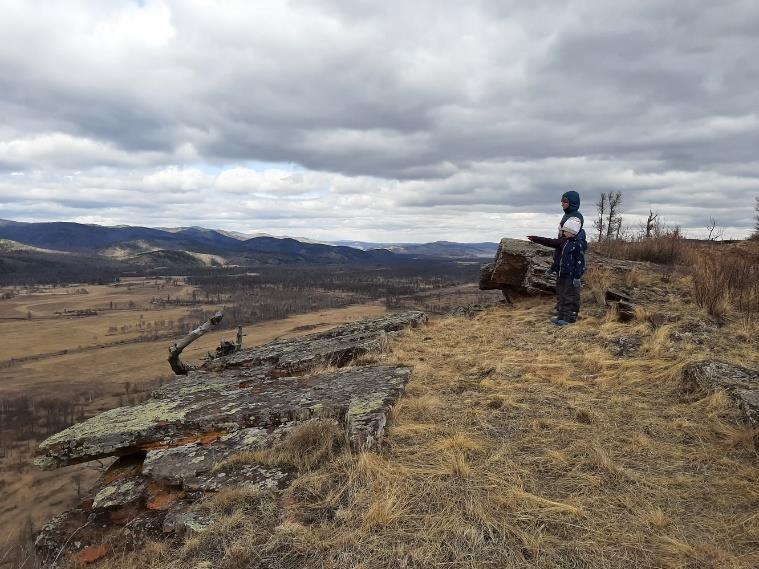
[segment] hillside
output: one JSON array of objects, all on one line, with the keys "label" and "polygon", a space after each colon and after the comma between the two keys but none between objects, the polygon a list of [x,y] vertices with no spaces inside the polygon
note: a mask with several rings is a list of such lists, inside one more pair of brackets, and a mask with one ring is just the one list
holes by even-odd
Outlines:
[{"label": "hillside", "polygon": [[[167,265],[171,267],[192,267],[199,264],[197,255],[209,255],[217,257],[217,265],[226,260],[231,265],[258,263],[267,264],[310,263],[360,263],[385,262],[394,259],[393,254],[387,251],[367,251],[348,247],[302,242],[291,238],[257,237],[242,239],[213,230],[195,227],[171,230],[124,226],[112,227],[63,222],[43,223],[23,223],[3,220],[0,224],[0,239],[26,245],[26,250],[48,249],[91,257],[113,260],[129,265],[157,268]],[[20,250],[21,244],[11,251]]]},{"label": "hillside", "polygon": [[65,252],[42,249],[31,246],[8,239],[0,239],[0,252],[34,252],[41,253],[64,254]]},{"label": "hillside", "polygon": [[[233,266],[257,264],[274,265],[297,263],[326,264],[394,262],[401,255],[420,257],[453,258],[491,257],[497,244],[489,243],[462,244],[443,241],[424,244],[378,244],[359,242],[318,243],[304,238],[276,237],[261,234],[255,236],[198,227],[160,229],[134,226],[105,226],[64,222],[40,223],[28,223],[0,220],[0,241],[19,243],[14,249],[0,247],[0,251],[12,253],[22,249],[39,251],[44,249],[78,254],[96,259],[102,258],[123,263],[125,272],[131,268],[191,268],[199,266]],[[213,263],[206,262],[209,255],[213,258]]]},{"label": "hillside", "polygon": [[215,269],[258,266],[301,265],[391,265],[405,261],[387,250],[364,250],[347,247],[303,242],[289,238],[255,237],[242,240],[217,231],[200,228],[165,230],[129,226],[109,227],[71,223],[23,223],[0,220],[0,285],[31,283],[88,282],[109,282],[120,275],[142,275],[160,273],[180,273],[207,268]]},{"label": "hillside", "polygon": [[[759,342],[755,320],[731,309],[715,320],[694,305],[691,276],[637,268],[622,274],[598,270],[588,274],[582,321],[562,329],[547,322],[552,303],[549,297],[527,298],[485,310],[471,309],[468,316],[443,318],[397,336],[383,354],[361,356],[344,370],[363,365],[405,365],[413,370],[404,396],[390,414],[390,424],[380,451],[349,452],[336,432],[325,427],[288,438],[272,450],[238,456],[237,463],[295,467],[300,476],[284,491],[231,489],[206,496],[198,512],[214,522],[189,531],[183,542],[173,544],[154,538],[137,554],[110,555],[100,566],[112,568],[237,567],[673,567],[751,568],[759,566],[757,505],[759,472],[755,443],[758,431],[747,426],[727,393],[698,391],[683,383],[683,370],[693,363],[714,360],[759,369]],[[602,304],[603,290],[612,284],[627,291],[639,303],[633,320],[623,324]]]}]

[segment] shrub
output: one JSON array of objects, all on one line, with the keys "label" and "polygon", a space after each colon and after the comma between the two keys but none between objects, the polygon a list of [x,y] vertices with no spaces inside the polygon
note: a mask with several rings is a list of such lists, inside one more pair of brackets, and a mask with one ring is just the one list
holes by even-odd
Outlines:
[{"label": "shrub", "polygon": [[593,248],[600,253],[610,257],[629,260],[649,262],[666,265],[680,264],[686,261],[688,247],[679,229],[675,228],[666,230],[657,236],[647,237],[641,236],[626,240],[622,239],[609,240],[594,244]]},{"label": "shrub", "polygon": [[694,299],[697,305],[713,316],[722,316],[729,305],[739,312],[750,322],[759,314],[759,248],[747,243],[746,246],[717,251],[712,247],[694,248],[692,252],[693,263]]}]

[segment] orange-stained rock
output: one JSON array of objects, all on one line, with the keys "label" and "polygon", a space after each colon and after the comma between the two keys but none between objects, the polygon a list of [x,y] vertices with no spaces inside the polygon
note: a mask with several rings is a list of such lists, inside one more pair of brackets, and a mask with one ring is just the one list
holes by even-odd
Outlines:
[{"label": "orange-stained rock", "polygon": [[158,493],[149,499],[146,505],[147,509],[163,511],[166,510],[179,499],[183,497],[184,493],[174,492],[164,492],[162,493]]},{"label": "orange-stained rock", "polygon": [[164,442],[155,442],[139,446],[140,449],[145,451],[158,450],[193,444],[197,444],[206,445],[217,441],[225,435],[229,433],[225,431],[213,431],[205,433],[194,434],[174,439],[170,443]]},{"label": "orange-stained rock", "polygon": [[101,545],[87,547],[73,556],[74,562],[81,564],[91,564],[105,557],[109,552],[109,547],[105,544],[99,544]]}]

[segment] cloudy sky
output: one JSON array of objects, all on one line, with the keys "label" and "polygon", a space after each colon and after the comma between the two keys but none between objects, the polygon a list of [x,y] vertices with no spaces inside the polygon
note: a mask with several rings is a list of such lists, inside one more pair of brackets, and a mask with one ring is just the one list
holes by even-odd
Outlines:
[{"label": "cloudy sky", "polygon": [[744,236],[751,231],[754,199],[759,192],[759,6],[755,0],[509,1],[385,0],[253,1],[0,0],[0,218],[22,221],[76,221],[85,223],[205,227],[333,239],[388,241],[481,241],[553,231],[561,212],[558,198],[568,188],[581,192],[587,217],[601,191],[622,190],[626,220],[633,228],[650,208],[696,237],[713,216],[729,236]]}]

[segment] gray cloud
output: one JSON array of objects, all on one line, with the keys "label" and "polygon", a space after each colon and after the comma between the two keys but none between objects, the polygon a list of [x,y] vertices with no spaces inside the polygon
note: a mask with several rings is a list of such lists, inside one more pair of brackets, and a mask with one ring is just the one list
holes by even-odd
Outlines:
[{"label": "gray cloud", "polygon": [[753,196],[758,193],[759,91],[759,6],[749,1],[668,3],[579,1],[541,3],[505,2],[349,2],[337,0],[259,3],[227,2],[221,7],[189,0],[170,2],[81,2],[36,4],[11,0],[0,6],[0,114],[0,216],[33,219],[73,218],[116,223],[211,224],[229,229],[315,232],[324,237],[423,239],[495,239],[530,226],[553,227],[558,195],[571,187],[583,193],[586,213],[600,191],[622,189],[631,223],[651,207],[696,233],[710,215],[721,217],[736,236],[750,231]]}]

